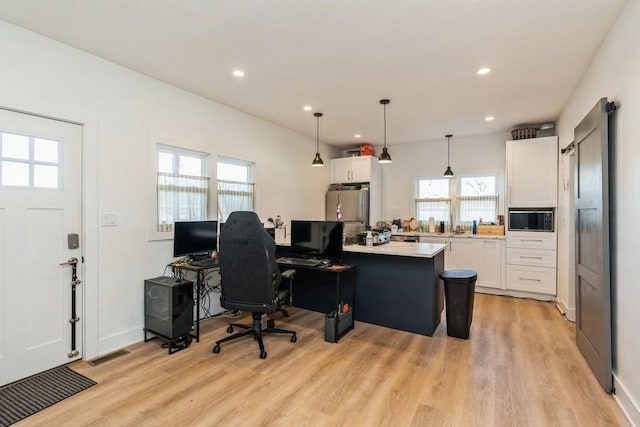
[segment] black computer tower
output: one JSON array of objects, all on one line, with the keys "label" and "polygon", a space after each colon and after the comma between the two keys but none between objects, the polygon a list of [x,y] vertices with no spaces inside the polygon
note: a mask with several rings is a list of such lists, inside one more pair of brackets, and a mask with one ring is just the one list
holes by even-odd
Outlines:
[{"label": "black computer tower", "polygon": [[162,276],[145,280],[144,286],[145,294],[144,302],[145,308],[145,330],[162,336],[169,339],[175,339],[188,335],[193,325],[193,282],[175,278]]}]

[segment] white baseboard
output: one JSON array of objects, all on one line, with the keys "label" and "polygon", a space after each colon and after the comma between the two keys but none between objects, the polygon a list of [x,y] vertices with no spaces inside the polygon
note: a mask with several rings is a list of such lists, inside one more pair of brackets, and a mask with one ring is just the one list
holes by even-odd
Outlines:
[{"label": "white baseboard", "polygon": [[98,357],[99,357],[124,348],[130,345],[143,341],[144,335],[143,328],[145,327],[141,324],[140,326],[116,333],[100,339],[98,345]]},{"label": "white baseboard", "polygon": [[615,391],[614,398],[633,427],[640,427],[640,407],[621,382],[619,378],[614,373],[614,385]]},{"label": "white baseboard", "polygon": [[475,292],[495,295],[508,296],[522,298],[527,298],[534,299],[542,301],[555,301],[555,296],[535,293],[526,292],[511,290],[506,290],[493,288],[489,288],[477,286],[475,288]]},{"label": "white baseboard", "polygon": [[568,320],[575,323],[576,318],[576,314],[575,309],[570,309],[566,306],[562,300],[556,298],[555,302],[558,309],[567,319]]}]

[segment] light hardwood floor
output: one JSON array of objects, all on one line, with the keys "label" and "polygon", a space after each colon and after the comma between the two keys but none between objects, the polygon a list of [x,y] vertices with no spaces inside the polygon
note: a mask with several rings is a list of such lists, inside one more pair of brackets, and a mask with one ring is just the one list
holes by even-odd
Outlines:
[{"label": "light hardwood floor", "polygon": [[201,340],[185,350],[169,356],[157,340],[128,347],[131,353],[97,366],[82,362],[71,365],[77,371],[97,381],[97,385],[27,419],[18,425],[76,426],[93,425],[133,426],[343,426],[585,426],[628,425],[612,397],[602,391],[574,344],[574,325],[564,320],[552,303],[477,294],[470,340],[447,337],[445,316],[433,338],[357,322],[355,328],[337,344],[324,343],[322,314],[292,308],[290,318],[281,320],[276,314],[277,325],[298,330],[298,342],[294,344],[285,336],[268,336],[265,343],[268,354],[267,360],[259,360],[256,342],[248,338],[223,345],[221,354],[211,353],[213,340],[226,336],[226,318],[203,321]]}]

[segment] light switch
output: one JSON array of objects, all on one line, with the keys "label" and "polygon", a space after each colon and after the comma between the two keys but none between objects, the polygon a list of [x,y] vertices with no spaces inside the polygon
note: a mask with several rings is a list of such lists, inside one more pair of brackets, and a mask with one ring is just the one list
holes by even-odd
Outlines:
[{"label": "light switch", "polygon": [[106,212],[104,213],[103,214],[103,218],[102,225],[105,227],[117,226],[118,222],[117,213],[113,212]]}]

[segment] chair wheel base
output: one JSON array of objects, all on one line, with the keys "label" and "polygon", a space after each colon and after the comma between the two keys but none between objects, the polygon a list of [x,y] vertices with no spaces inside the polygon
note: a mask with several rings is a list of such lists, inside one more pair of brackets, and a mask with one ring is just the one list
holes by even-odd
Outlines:
[{"label": "chair wheel base", "polygon": [[297,342],[297,336],[295,334],[291,337],[290,341],[293,343]]},{"label": "chair wheel base", "polygon": [[213,348],[212,352],[216,354],[220,353],[221,349],[220,345],[218,344],[216,344]]},{"label": "chair wheel base", "polygon": [[261,351],[260,354],[260,358],[262,359],[266,359],[267,355],[267,352],[265,351]]}]

